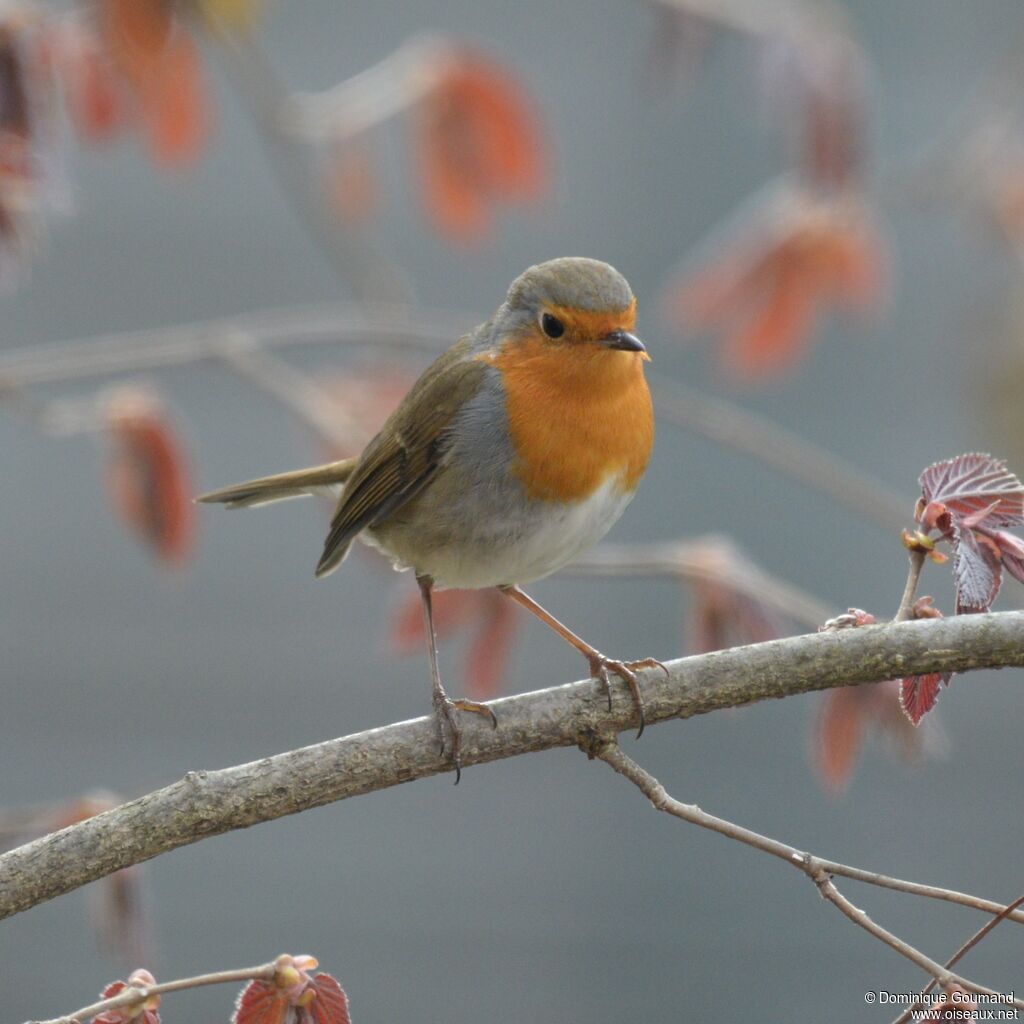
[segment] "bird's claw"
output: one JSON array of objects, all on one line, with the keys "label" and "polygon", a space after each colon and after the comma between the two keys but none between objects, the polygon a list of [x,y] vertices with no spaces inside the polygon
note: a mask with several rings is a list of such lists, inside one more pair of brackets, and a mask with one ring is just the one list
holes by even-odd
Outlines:
[{"label": "bird's claw", "polygon": [[588,657],[592,677],[600,681],[604,687],[607,698],[609,712],[612,708],[612,694],[610,673],[614,672],[627,684],[636,710],[639,722],[637,739],[643,734],[646,722],[644,701],[639,686],[638,669],[661,668],[668,676],[668,670],[659,660],[650,657],[630,662],[625,662],[609,658],[596,651]]},{"label": "bird's claw", "polygon": [[455,786],[460,782],[462,765],[461,756],[461,729],[456,720],[455,711],[463,711],[481,715],[490,719],[492,728],[497,729],[497,718],[493,710],[485,704],[463,699],[453,700],[443,693],[435,694],[434,703],[440,734],[439,754],[444,755],[446,749],[445,734],[446,726],[450,737],[450,755],[455,771]]}]

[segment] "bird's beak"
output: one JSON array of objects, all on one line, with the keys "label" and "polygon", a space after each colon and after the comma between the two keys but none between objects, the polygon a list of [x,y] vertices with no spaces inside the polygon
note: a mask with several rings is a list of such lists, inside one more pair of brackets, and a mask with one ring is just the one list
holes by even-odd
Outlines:
[{"label": "bird's beak", "polygon": [[639,353],[643,359],[649,361],[650,357],[643,342],[633,333],[626,331],[613,331],[603,339],[603,344],[610,349]]}]

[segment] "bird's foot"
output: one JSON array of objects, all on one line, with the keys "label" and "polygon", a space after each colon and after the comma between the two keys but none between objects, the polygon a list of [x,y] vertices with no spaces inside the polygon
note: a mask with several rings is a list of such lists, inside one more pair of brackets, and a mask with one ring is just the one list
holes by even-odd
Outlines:
[{"label": "bird's foot", "polygon": [[591,676],[601,682],[604,687],[608,702],[609,712],[612,707],[612,695],[610,674],[614,672],[627,684],[637,713],[639,724],[637,739],[642,735],[645,725],[645,705],[639,686],[637,670],[649,668],[661,668],[668,676],[668,671],[664,664],[653,658],[648,658],[627,662],[609,658],[595,650],[592,654],[587,655]]},{"label": "bird's foot", "polygon": [[[447,747],[456,772],[455,785],[461,780],[461,730],[454,712],[461,711],[480,715],[489,719],[493,728],[497,728],[497,718],[492,709],[485,704],[463,699],[453,700],[442,691],[434,693],[433,703],[440,733],[440,754],[444,754]],[[450,741],[446,744],[446,730]]]}]

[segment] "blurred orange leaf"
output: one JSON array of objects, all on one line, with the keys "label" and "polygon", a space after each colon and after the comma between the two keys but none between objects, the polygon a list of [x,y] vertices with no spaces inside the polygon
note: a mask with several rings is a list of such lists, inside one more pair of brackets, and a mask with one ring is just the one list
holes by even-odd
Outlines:
[{"label": "blurred orange leaf", "polygon": [[109,140],[129,123],[130,115],[122,84],[118,80],[113,65],[101,47],[90,25],[80,20],[67,23],[61,35],[58,66],[63,80],[65,101],[73,124],[80,135],[89,142],[100,142]]},{"label": "blurred orange leaf", "polygon": [[922,755],[926,745],[926,738],[912,726],[900,709],[899,696],[901,685],[900,680],[890,680],[879,683],[832,689],[822,698],[814,728],[814,761],[818,776],[826,788],[837,793],[842,792],[848,785],[864,742],[873,729],[879,729],[886,734],[905,758],[912,760]]},{"label": "blurred orange leaf", "polygon": [[748,379],[786,371],[805,353],[808,341],[822,314],[832,306],[867,314],[875,312],[883,302],[886,260],[884,244],[866,203],[851,193],[827,197],[787,187],[759,206],[754,217],[741,218],[718,253],[676,281],[668,297],[669,314],[685,329],[720,332],[724,339],[722,358],[728,369],[738,377]]},{"label": "blurred orange leaf", "polygon": [[481,236],[486,231],[489,205],[498,200],[527,203],[542,194],[546,178],[545,146],[539,120],[522,86],[515,78],[483,55],[466,49],[452,59],[450,70],[419,108],[418,147],[421,177],[427,209],[439,231],[455,241],[466,242]]},{"label": "blurred orange leaf", "polygon": [[108,474],[110,493],[115,510],[128,527],[145,541],[162,561],[168,564],[181,564],[191,554],[194,534],[194,510],[189,472],[184,449],[162,405],[146,392],[133,390],[121,393],[109,402],[106,412],[109,436],[112,443]]},{"label": "blurred orange leaf", "polygon": [[210,114],[205,82],[196,45],[170,0],[96,0],[97,24],[102,42],[133,95],[151,153],[156,161],[169,165],[183,166],[194,160],[201,150],[208,136]]}]

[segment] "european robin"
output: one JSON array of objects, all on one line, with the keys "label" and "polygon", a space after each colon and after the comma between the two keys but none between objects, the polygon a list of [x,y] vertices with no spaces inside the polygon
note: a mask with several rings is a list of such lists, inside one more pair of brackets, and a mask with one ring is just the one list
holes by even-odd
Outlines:
[{"label": "european robin", "polygon": [[559,258],[529,268],[514,281],[497,312],[447,350],[421,376],[360,456],[318,467],[262,478],[204,495],[199,500],[235,508],[254,506],[308,494],[332,493],[339,500],[315,575],[322,578],[340,566],[356,536],[390,556],[397,570],[413,569],[421,592],[432,673],[433,701],[445,750],[446,731],[458,782],[461,740],[455,709],[497,719],[486,704],[448,698],[440,679],[432,612],[432,589],[496,587],[538,617],[587,658],[591,674],[603,682],[610,701],[610,672],[619,675],[630,688],[642,733],[645,715],[636,669],[661,665],[652,658],[628,663],[606,657],[539,606],[519,586],[554,573],[602,537],[621,516],[645,471],[653,444],[653,412],[642,363],[650,358],[634,330],[637,303],[625,278],[610,265],[588,258]]}]

